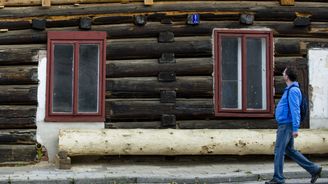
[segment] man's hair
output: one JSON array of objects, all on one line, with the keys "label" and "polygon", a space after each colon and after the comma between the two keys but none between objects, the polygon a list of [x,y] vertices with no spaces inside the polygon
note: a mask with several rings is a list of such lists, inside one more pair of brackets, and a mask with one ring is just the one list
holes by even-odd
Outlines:
[{"label": "man's hair", "polygon": [[286,69],[285,73],[292,82],[296,81],[297,80],[297,76],[295,68],[290,66],[287,66]]}]

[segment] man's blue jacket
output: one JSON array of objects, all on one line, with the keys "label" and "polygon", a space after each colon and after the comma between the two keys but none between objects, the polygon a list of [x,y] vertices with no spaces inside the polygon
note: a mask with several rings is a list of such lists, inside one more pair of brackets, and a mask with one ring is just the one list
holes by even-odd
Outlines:
[{"label": "man's blue jacket", "polygon": [[[300,124],[300,105],[302,98],[302,94],[299,88],[299,86],[298,82],[293,82],[293,83],[285,88],[284,91],[283,95],[276,108],[275,113],[275,118],[278,123],[278,125],[285,124],[292,124],[293,128],[293,132],[298,132],[298,131]],[[289,89],[290,89],[289,94],[289,98],[287,103],[287,94]],[[289,101],[289,109],[288,107],[288,103]],[[298,86],[296,87],[291,87],[293,86]]]}]

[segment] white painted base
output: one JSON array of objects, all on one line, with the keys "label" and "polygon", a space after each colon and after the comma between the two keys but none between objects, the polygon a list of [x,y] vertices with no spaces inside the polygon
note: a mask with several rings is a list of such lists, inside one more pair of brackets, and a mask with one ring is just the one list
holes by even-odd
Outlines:
[{"label": "white painted base", "polygon": [[42,50],[43,51],[39,51],[39,55],[38,78],[39,82],[38,91],[38,104],[36,118],[37,132],[36,134],[37,142],[41,144],[46,147],[48,153],[49,161],[54,162],[55,155],[58,151],[58,135],[60,129],[75,128],[92,129],[104,129],[104,122],[44,122],[45,115],[45,111],[46,103],[45,105],[46,91],[46,72],[47,62],[46,51]]},{"label": "white painted base", "polygon": [[328,87],[327,83],[328,75],[328,49],[324,49],[320,48],[321,49],[310,49],[308,53],[309,77],[309,90],[310,112],[310,129],[323,128],[328,128]]}]

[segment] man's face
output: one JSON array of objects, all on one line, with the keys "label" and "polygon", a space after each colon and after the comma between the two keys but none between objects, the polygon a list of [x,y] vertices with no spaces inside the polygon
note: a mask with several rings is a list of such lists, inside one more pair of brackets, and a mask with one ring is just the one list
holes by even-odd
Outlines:
[{"label": "man's face", "polygon": [[284,82],[287,82],[288,80],[288,75],[287,77],[286,72],[287,68],[283,71],[282,75],[283,73],[283,78]]}]

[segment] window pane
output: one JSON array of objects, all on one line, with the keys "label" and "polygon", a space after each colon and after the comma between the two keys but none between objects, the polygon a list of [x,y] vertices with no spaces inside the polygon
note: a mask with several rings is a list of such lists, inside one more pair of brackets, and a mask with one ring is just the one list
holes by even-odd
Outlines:
[{"label": "window pane", "polygon": [[237,37],[222,37],[221,49],[220,53],[221,53],[221,82],[222,86],[220,98],[222,103],[220,104],[222,108],[228,108],[241,109],[241,81],[242,83],[241,76],[241,38]]},{"label": "window pane", "polygon": [[265,38],[247,38],[247,109],[266,109],[266,71],[266,42]]},{"label": "window pane", "polygon": [[74,49],[73,45],[69,44],[54,44],[54,65],[53,88],[53,95],[52,97],[53,101],[52,108],[52,112],[72,112],[72,101],[73,101],[72,97],[73,89],[72,91],[73,81],[73,73]]},{"label": "window pane", "polygon": [[78,101],[78,112],[98,112],[98,102],[99,96],[98,98],[99,76],[99,45],[95,44],[81,44],[79,51],[79,68]]}]

